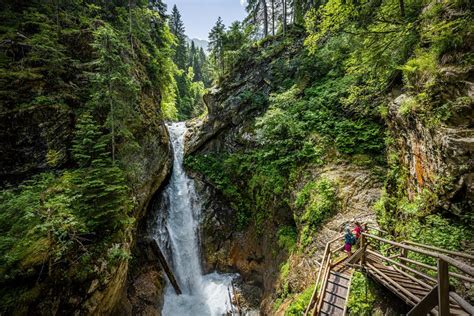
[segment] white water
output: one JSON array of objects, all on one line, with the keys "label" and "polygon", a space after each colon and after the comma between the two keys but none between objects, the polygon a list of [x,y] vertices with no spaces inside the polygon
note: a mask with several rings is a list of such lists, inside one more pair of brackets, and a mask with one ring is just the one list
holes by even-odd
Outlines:
[{"label": "white water", "polygon": [[162,314],[166,316],[180,316],[193,315],[204,316],[225,315],[231,313],[233,308],[231,301],[231,283],[234,275],[213,273],[206,275],[202,274],[198,233],[201,208],[194,187],[194,181],[187,176],[183,168],[184,144],[184,138],[186,131],[185,123],[181,122],[168,125],[174,153],[173,169],[169,183],[163,192],[162,201],[162,208],[159,212],[155,234],[155,238],[163,249],[170,264],[183,294],[178,296],[169,282],[165,289],[164,304]]}]

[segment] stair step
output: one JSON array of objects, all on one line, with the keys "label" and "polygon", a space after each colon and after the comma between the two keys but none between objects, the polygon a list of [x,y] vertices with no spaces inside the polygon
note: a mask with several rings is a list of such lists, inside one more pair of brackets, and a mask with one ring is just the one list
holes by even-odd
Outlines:
[{"label": "stair step", "polygon": [[348,287],[349,283],[349,281],[345,279],[334,278],[330,277],[329,279],[328,277],[328,281],[332,283],[337,284],[344,287]]},{"label": "stair step", "polygon": [[350,280],[348,276],[343,274],[339,272],[333,271],[331,271],[330,274],[332,276],[338,277],[342,279],[344,279],[348,281]]},{"label": "stair step", "polygon": [[333,285],[338,286],[342,288],[346,289],[348,288],[348,284],[346,283],[342,284],[334,281],[335,280],[328,279],[328,285],[333,284]]},{"label": "stair step", "polygon": [[343,298],[347,297],[348,289],[343,287],[340,287],[336,285],[328,284],[326,291],[327,293],[331,293],[340,297]]},{"label": "stair step", "polygon": [[347,296],[347,291],[345,289],[339,288],[339,291],[331,291],[327,290],[326,293],[328,293],[344,300],[346,300]]},{"label": "stair step", "polygon": [[323,299],[323,303],[324,302],[339,306],[344,306],[346,301],[346,299],[337,295],[332,295],[332,293],[328,292],[327,292]]},{"label": "stair step", "polygon": [[344,308],[342,308],[338,306],[324,302],[321,308],[321,312],[324,313],[326,313],[330,315],[343,315]]}]

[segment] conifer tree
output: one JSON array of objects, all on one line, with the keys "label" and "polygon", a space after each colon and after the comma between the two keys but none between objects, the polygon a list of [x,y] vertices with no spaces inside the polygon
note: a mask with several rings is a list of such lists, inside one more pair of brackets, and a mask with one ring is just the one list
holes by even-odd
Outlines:
[{"label": "conifer tree", "polygon": [[73,157],[81,168],[75,171],[73,179],[77,187],[76,197],[81,202],[77,204],[79,213],[85,218],[86,224],[90,231],[95,231],[100,232],[99,228],[104,229],[116,229],[122,224],[121,220],[126,217],[131,205],[127,197],[128,189],[125,183],[125,179],[124,172],[117,166],[112,164],[110,154],[107,150],[107,139],[102,134],[97,123],[93,119],[92,115],[87,112],[79,117],[73,142]]},{"label": "conifer tree", "polygon": [[187,48],[185,30],[184,24],[181,18],[181,15],[176,5],[174,5],[172,9],[171,16],[170,15],[169,25],[171,33],[175,36],[176,40],[174,61],[179,69],[184,70],[187,68]]},{"label": "conifer tree", "polygon": [[215,25],[211,30],[209,34],[209,47],[210,53],[214,61],[214,63],[221,75],[224,71],[224,46],[225,26],[220,16]]}]

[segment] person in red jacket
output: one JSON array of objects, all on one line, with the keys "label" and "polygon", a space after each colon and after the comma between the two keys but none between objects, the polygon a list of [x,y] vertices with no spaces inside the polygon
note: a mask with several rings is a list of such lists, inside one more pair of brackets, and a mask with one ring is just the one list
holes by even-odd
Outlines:
[{"label": "person in red jacket", "polygon": [[357,240],[359,239],[361,235],[364,230],[362,226],[361,226],[359,222],[356,221],[355,223],[355,227],[353,231],[356,239]]}]

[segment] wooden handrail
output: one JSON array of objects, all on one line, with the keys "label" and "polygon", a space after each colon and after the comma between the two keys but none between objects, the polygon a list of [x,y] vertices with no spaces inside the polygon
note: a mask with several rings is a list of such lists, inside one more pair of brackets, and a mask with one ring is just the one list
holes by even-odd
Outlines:
[{"label": "wooden handrail", "polygon": [[307,307],[304,314],[306,316],[310,313],[311,309],[311,307],[314,307],[315,301],[318,297],[317,295],[318,293],[318,286],[321,279],[322,272],[326,270],[326,261],[330,261],[330,256],[332,252],[330,250],[330,245],[335,242],[343,238],[343,234],[326,243],[325,250],[320,265],[320,269],[319,269],[313,292],[311,297],[310,302]]},{"label": "wooden handrail", "polygon": [[460,261],[445,255],[422,249],[412,246],[392,241],[373,235],[364,232],[363,235],[370,238],[386,243],[396,246],[400,248],[412,251],[417,253],[426,255],[437,259],[441,259],[455,267],[460,270],[474,277],[474,268]]},{"label": "wooden handrail", "polygon": [[417,275],[425,279],[433,282],[436,283],[436,279],[433,278],[423,273],[413,269],[403,264],[396,261],[383,256],[383,255],[377,253],[370,250],[366,250],[366,252],[371,254],[400,267]]},{"label": "wooden handrail", "polygon": [[317,298],[317,303],[313,311],[313,316],[316,316],[318,312],[321,308],[323,300],[324,293],[327,283],[329,276],[331,260],[330,257],[325,268],[325,272],[322,285],[320,289],[321,295],[320,294]]},{"label": "wooden handrail", "polygon": [[367,263],[367,265],[368,267],[376,272],[383,278],[390,283],[395,287],[401,292],[412,300],[416,303],[417,303],[421,300],[419,298],[401,286],[391,278],[369,263]]},{"label": "wooden handrail", "polygon": [[[403,261],[422,267],[431,270],[436,271],[437,269],[437,267],[422,263],[411,259],[405,258],[400,258],[401,261]],[[449,276],[471,283],[474,283],[474,278],[466,276],[453,272],[449,272]]]},{"label": "wooden handrail", "polygon": [[465,300],[455,292],[451,291],[450,293],[450,297],[464,309],[471,315],[474,315],[474,307]]},{"label": "wooden handrail", "polygon": [[369,228],[367,229],[372,229],[385,234],[388,234],[388,232],[376,227],[369,225],[367,225],[365,226]]},{"label": "wooden handrail", "polygon": [[474,256],[469,254],[453,251],[429,245],[426,245],[411,241],[404,240],[402,243],[411,245],[415,246],[432,250],[438,252],[446,254],[449,254],[457,257],[466,258],[464,259],[474,260]]}]

